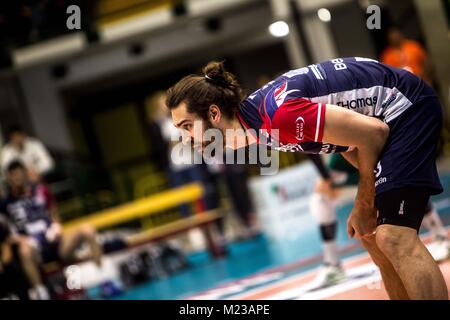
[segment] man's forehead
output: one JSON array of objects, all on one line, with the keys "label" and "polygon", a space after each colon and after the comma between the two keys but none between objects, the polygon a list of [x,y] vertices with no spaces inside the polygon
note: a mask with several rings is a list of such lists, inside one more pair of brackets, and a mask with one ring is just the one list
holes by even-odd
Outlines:
[{"label": "man's forehead", "polygon": [[178,107],[171,110],[172,117],[174,125],[177,125],[185,121],[194,121],[195,119],[195,114],[187,112],[187,107],[185,103],[181,103]]}]

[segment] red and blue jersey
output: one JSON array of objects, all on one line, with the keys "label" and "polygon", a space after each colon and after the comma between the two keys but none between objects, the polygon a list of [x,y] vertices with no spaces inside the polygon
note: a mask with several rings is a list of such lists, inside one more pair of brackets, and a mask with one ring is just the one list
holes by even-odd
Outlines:
[{"label": "red and blue jersey", "polygon": [[248,128],[253,129],[260,135],[264,136],[266,144],[280,151],[286,151],[310,153],[331,153],[348,151],[350,147],[333,145],[322,140],[325,121],[325,112],[327,104],[337,105],[368,116],[380,118],[388,124],[399,116],[417,102],[427,96],[433,96],[434,92],[419,78],[405,70],[391,67],[368,58],[351,57],[334,59],[321,63],[290,71],[278,77],[253,93],[242,102],[238,115],[240,119]]}]

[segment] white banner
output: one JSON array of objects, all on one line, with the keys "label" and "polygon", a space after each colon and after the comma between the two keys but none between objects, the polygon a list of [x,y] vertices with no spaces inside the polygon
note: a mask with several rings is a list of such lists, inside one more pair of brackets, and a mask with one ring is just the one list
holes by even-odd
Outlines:
[{"label": "white banner", "polygon": [[263,231],[273,239],[283,239],[287,237],[294,237],[304,230],[309,229],[314,225],[313,219],[309,212],[309,203],[310,197],[314,189],[318,173],[314,165],[309,160],[284,170],[273,176],[260,176],[250,179],[249,185],[256,210],[260,220]]}]

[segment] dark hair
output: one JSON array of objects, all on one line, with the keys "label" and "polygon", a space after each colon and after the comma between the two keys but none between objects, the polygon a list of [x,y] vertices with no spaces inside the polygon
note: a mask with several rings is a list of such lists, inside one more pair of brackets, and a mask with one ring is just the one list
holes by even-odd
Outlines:
[{"label": "dark hair", "polygon": [[5,171],[10,172],[17,169],[21,169],[25,170],[26,167],[25,166],[21,161],[17,160],[14,160],[8,164]]},{"label": "dark hair", "polygon": [[225,70],[224,66],[224,62],[213,61],[208,63],[203,69],[203,75],[190,75],[185,77],[173,86],[167,90],[166,104],[170,110],[178,107],[180,103],[185,102],[187,105],[187,111],[198,115],[203,119],[208,119],[208,113],[210,105],[216,104],[227,119],[231,119],[238,110],[240,103],[244,97],[240,86],[233,74]]},{"label": "dark hair", "polygon": [[23,129],[20,125],[16,124],[11,126],[7,129],[7,137],[10,138],[11,138],[12,135],[16,133],[25,133]]}]

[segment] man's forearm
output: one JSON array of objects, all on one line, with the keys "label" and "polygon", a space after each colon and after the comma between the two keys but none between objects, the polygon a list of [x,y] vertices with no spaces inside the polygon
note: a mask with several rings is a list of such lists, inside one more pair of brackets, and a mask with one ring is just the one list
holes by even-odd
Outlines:
[{"label": "man's forearm", "polygon": [[342,153],[342,155],[345,159],[348,162],[354,167],[357,169],[358,169],[358,150],[359,149],[355,148],[351,151],[345,152]]},{"label": "man's forearm", "polygon": [[380,154],[383,148],[384,144],[384,139],[374,143],[368,147],[359,148],[357,155],[357,160],[359,172],[359,180],[357,198],[356,196],[355,205],[357,205],[372,208],[374,207],[375,189],[375,175],[374,171]]},{"label": "man's forearm", "polygon": [[355,201],[355,205],[361,206],[369,208],[374,208],[375,188],[375,182],[373,170],[372,169],[372,174],[364,172],[364,174],[360,171],[359,177],[358,190],[357,195]]}]

